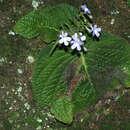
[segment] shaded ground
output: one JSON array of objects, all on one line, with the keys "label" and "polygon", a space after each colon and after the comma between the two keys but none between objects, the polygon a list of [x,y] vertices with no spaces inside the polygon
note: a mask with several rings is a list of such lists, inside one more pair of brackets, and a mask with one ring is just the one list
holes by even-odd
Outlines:
[{"label": "shaded ground", "polygon": [[[31,4],[33,0],[18,0],[20,1],[12,0],[0,0],[0,63],[0,130],[43,130],[67,130],[71,129],[78,130],[87,130],[91,129],[98,130],[117,130],[126,130],[130,129],[130,126],[128,122],[130,119],[130,94],[129,89],[126,89],[118,87],[118,89],[111,93],[101,98],[97,103],[97,104],[90,109],[78,115],[77,116],[72,124],[68,126],[56,121],[47,108],[46,109],[40,108],[33,98],[31,88],[31,77],[32,75],[34,62],[30,61],[29,56],[32,56],[35,61],[36,56],[40,49],[45,46],[38,38],[36,39],[28,40],[16,35],[14,36],[8,34],[17,20],[22,16],[33,9]],[[107,1],[101,0],[88,0],[88,6],[91,10],[93,12],[94,22],[104,29],[105,29],[130,41],[130,10],[127,5],[126,1],[120,0],[111,0]],[[55,4],[64,1],[64,0],[57,0],[56,2],[49,0],[41,0],[40,8]],[[77,6],[81,3],[77,0],[73,1],[65,0],[72,4]]]}]

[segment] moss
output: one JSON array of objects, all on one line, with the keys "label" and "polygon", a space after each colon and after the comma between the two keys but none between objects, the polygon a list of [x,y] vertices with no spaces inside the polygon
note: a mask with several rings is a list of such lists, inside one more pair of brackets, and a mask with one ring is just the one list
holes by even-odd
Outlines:
[{"label": "moss", "polygon": [[103,129],[108,130],[114,130],[118,128],[126,130],[129,128],[130,128],[130,125],[128,121],[129,120],[128,113],[128,109],[130,106],[129,98],[129,94],[124,95],[122,98],[121,97],[119,101],[114,104],[110,114],[109,115],[105,117],[105,119],[98,123],[100,129],[103,130]]},{"label": "moss", "polygon": [[8,121],[10,120],[4,120],[3,123],[4,129],[7,130],[12,130],[12,124]]}]

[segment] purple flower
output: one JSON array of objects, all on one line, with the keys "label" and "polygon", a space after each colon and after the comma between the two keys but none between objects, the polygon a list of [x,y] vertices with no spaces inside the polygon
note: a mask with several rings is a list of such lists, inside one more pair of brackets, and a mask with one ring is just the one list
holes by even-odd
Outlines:
[{"label": "purple flower", "polygon": [[82,5],[81,7],[84,12],[84,14],[88,14],[86,13],[91,14],[91,11],[87,8],[86,4]]},{"label": "purple flower", "polygon": [[[71,48],[72,50],[77,49],[79,51],[81,50],[81,46],[85,43],[84,42],[82,42],[86,40],[86,36],[82,36],[82,33],[79,33],[79,36],[78,35],[76,32],[72,37],[73,40],[71,42],[72,44]],[[80,39],[79,37],[80,36]]]},{"label": "purple flower", "polygon": [[90,25],[92,33],[93,38],[96,34],[96,37],[99,37],[100,35],[100,33],[99,33],[101,30],[101,28],[97,28],[97,25],[94,25],[94,27],[91,25]]},{"label": "purple flower", "polygon": [[65,44],[63,45],[68,46],[70,41],[71,41],[71,37],[68,36],[68,33],[62,31],[62,34],[58,37],[62,38],[59,40],[59,44]]}]

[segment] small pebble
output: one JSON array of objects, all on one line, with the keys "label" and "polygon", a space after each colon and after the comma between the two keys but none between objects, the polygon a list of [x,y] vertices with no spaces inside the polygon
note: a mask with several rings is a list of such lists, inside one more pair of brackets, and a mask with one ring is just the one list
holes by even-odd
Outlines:
[{"label": "small pebble", "polygon": [[47,129],[48,128],[51,126],[47,125]]},{"label": "small pebble", "polygon": [[15,103],[16,103],[16,100],[12,101]]},{"label": "small pebble", "polygon": [[55,117],[50,113],[47,113],[47,116],[53,118]]},{"label": "small pebble", "polygon": [[15,92],[14,94],[17,95],[19,93]]},{"label": "small pebble", "polygon": [[12,92],[16,91],[14,90],[16,89],[12,88]]},{"label": "small pebble", "polygon": [[115,14],[114,15],[121,13],[117,10],[113,10],[112,12],[111,10],[111,15]]},{"label": "small pebble", "polygon": [[1,57],[0,59],[0,63],[2,63],[7,62],[7,58],[5,57]]},{"label": "small pebble", "polygon": [[112,19],[111,21],[111,25],[113,25],[115,23],[115,19]]},{"label": "small pebble", "polygon": [[33,57],[32,56],[28,56],[27,58],[29,62],[29,63],[33,63],[35,61]]},{"label": "small pebble", "polygon": [[84,119],[79,120],[82,122],[83,122]]},{"label": "small pebble", "polygon": [[21,74],[24,72],[20,69],[17,69],[18,73]]},{"label": "small pebble", "polygon": [[48,118],[45,118],[45,120],[48,120]]},{"label": "small pebble", "polygon": [[19,87],[17,90],[17,92],[21,92],[22,91],[22,87]]},{"label": "small pebble", "polygon": [[30,108],[31,108],[29,104],[27,103],[24,104],[24,105],[28,111]]},{"label": "small pebble", "polygon": [[39,6],[40,2],[35,0],[32,0],[32,4],[33,8],[37,10],[38,6]]},{"label": "small pebble", "polygon": [[117,101],[119,100],[120,96],[119,95],[115,97],[114,100]]},{"label": "small pebble", "polygon": [[13,120],[9,119],[9,123],[13,123]]},{"label": "small pebble", "polygon": [[9,92],[7,90],[6,94],[9,95]]},{"label": "small pebble", "polygon": [[32,111],[34,114],[36,112],[34,108]]},{"label": "small pebble", "polygon": [[12,106],[8,108],[10,109],[8,110],[12,110]]},{"label": "small pebble", "polygon": [[39,126],[35,129],[38,130],[42,130],[42,128],[43,127]]},{"label": "small pebble", "polygon": [[37,121],[37,122],[41,123],[42,121],[38,116]]},{"label": "small pebble", "polygon": [[14,37],[15,34],[11,29],[8,34],[11,35],[13,35]]}]

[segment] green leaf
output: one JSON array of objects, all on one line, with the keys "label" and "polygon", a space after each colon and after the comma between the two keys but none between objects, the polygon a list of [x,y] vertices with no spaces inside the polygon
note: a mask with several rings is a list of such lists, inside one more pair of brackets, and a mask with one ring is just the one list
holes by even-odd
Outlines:
[{"label": "green leaf", "polygon": [[56,40],[57,38],[57,36],[59,32],[53,29],[45,28],[43,28],[40,33],[41,40],[47,43],[49,43],[53,40]]},{"label": "green leaf", "polygon": [[130,47],[126,40],[123,39],[119,37],[105,31],[104,32],[103,30],[102,35],[99,41],[93,40],[94,41],[90,40],[88,43],[88,52],[86,55],[86,62],[88,66],[89,71],[92,81],[94,84],[96,88],[96,89],[101,95],[105,93],[109,90],[112,90],[109,88],[113,88],[113,82],[112,84],[113,79],[125,80],[124,79],[125,77],[123,72],[121,71],[120,66],[122,66],[126,65],[130,58],[130,52],[128,48]]},{"label": "green leaf", "polygon": [[98,94],[93,86],[90,85],[88,81],[85,81],[81,80],[76,89],[73,91],[72,96],[72,102],[74,105],[74,113],[80,112],[88,108],[95,103],[98,97]]},{"label": "green leaf", "polygon": [[39,35],[38,26],[39,22],[39,18],[38,15],[39,17],[39,12],[37,11],[33,11],[31,12],[20,19],[16,24],[13,29],[14,29],[14,31],[18,34],[19,34],[25,38],[26,38],[30,39],[35,37]]},{"label": "green leaf", "polygon": [[[67,4],[59,4],[59,5],[48,7],[40,10],[36,10],[29,13],[23,17],[18,21],[14,27],[14,31],[18,34],[19,34],[26,38],[30,39],[35,37],[40,34],[40,32],[42,33],[46,31],[49,33],[48,31],[58,31],[61,26],[65,24],[65,23],[70,24],[69,18],[70,19],[72,20],[77,14],[78,10],[72,6]],[[53,40],[56,38],[54,37],[49,37],[49,41]],[[48,42],[48,36],[46,40],[46,34],[44,38],[46,42],[47,40]],[[43,31],[40,30],[43,29]]]},{"label": "green leaf", "polygon": [[66,93],[66,83],[63,79],[63,75],[65,68],[66,70],[67,65],[74,61],[76,58],[69,53],[67,53],[63,50],[58,50],[51,56],[49,56],[49,52],[51,49],[51,47],[47,47],[47,48],[42,49],[40,53],[36,62],[32,79],[32,87],[34,95],[35,100],[42,106],[51,106],[52,103],[56,101],[57,97],[55,96],[58,94],[62,94]]},{"label": "green leaf", "polygon": [[51,107],[51,111],[55,116],[57,120],[58,118],[58,120],[63,122],[66,123],[71,123],[73,119],[73,106],[70,101],[70,97],[66,97],[62,98],[58,98],[56,101],[56,103],[55,101]]}]

